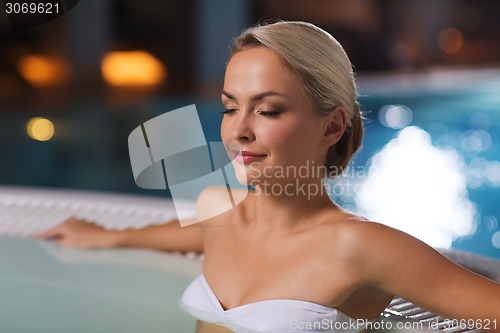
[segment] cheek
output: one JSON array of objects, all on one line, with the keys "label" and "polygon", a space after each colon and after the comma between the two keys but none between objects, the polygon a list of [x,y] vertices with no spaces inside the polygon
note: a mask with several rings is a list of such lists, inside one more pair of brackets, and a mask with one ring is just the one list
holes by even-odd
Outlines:
[{"label": "cheek", "polygon": [[227,142],[229,140],[228,131],[229,128],[227,120],[225,120],[225,117],[224,117],[221,122],[220,128],[220,132],[221,138],[223,142]]},{"label": "cheek", "polygon": [[297,146],[301,139],[301,128],[299,123],[277,123],[275,124],[263,124],[260,128],[256,129],[257,139],[259,141],[264,145],[266,145],[269,150],[276,155],[288,155],[289,152],[297,149]]},{"label": "cheek", "polygon": [[305,160],[312,160],[317,158],[317,148],[319,147],[319,143],[317,139],[317,126],[306,121],[302,121],[287,125],[289,126],[278,127],[269,132],[269,136],[267,142],[271,142],[272,146],[271,151],[274,151],[275,155],[286,164],[300,164]]}]

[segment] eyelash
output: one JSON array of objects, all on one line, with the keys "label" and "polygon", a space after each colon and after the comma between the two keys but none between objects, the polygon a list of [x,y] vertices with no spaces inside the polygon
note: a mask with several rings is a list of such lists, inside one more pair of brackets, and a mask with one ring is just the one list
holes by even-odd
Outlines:
[{"label": "eyelash", "polygon": [[[267,117],[269,118],[278,116],[281,113],[278,111],[261,111],[257,113],[265,117]],[[223,109],[225,110],[221,111],[221,114],[225,115],[226,114],[230,114],[237,110],[238,109]]]},{"label": "eyelash", "polygon": [[278,116],[281,113],[278,111],[263,111],[259,112],[259,114],[264,116],[265,117],[269,117],[269,118]]},{"label": "eyelash", "polygon": [[221,114],[226,115],[224,114],[229,114],[237,110],[235,109],[223,109],[225,110],[221,111]]}]

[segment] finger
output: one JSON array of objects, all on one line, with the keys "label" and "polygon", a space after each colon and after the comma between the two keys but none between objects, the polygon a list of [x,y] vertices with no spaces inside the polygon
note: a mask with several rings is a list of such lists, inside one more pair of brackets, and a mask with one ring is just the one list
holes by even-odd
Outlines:
[{"label": "finger", "polygon": [[43,239],[48,237],[52,237],[56,234],[60,235],[64,234],[64,230],[68,224],[76,222],[80,220],[75,216],[70,216],[70,217],[66,219],[62,222],[47,230],[35,235],[35,238],[39,239]]},{"label": "finger", "polygon": [[51,241],[52,240],[56,240],[64,238],[64,235],[60,233],[49,233],[51,234],[35,235],[36,240],[37,239],[43,240],[47,240]]},{"label": "finger", "polygon": [[40,239],[44,239],[53,237],[57,235],[62,235],[61,224],[60,224],[56,226],[43,232],[36,235],[35,234],[35,238]]}]

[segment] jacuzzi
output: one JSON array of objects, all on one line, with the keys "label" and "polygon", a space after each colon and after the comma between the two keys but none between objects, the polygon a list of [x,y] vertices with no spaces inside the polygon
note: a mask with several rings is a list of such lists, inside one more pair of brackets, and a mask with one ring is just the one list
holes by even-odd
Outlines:
[{"label": "jacuzzi", "polygon": [[[192,279],[201,273],[202,257],[192,254],[169,253],[150,250],[132,249],[81,250],[65,248],[52,242],[35,240],[33,235],[54,225],[73,215],[88,219],[111,229],[139,228],[149,224],[166,222],[176,216],[172,202],[166,199],[78,191],[7,187],[0,187],[0,333],[13,333],[179,333],[196,331],[196,320],[181,310],[177,305],[182,293]],[[411,323],[425,320],[436,321],[441,319],[400,298],[396,297],[378,319],[392,322],[395,329],[384,331],[391,332],[412,332],[416,330],[398,330],[396,323]],[[480,273],[500,282],[500,261],[447,249],[444,253],[454,260]],[[186,202],[176,213],[187,216],[194,213],[194,203]],[[466,332],[457,329],[448,332]],[[380,333],[385,330],[372,330]]]}]

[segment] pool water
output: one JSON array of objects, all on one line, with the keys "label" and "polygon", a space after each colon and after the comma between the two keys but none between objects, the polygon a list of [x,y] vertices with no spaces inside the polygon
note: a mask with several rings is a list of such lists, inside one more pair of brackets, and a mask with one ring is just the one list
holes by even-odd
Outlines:
[{"label": "pool water", "polygon": [[201,272],[201,263],[196,260],[191,260],[172,254],[141,250],[104,250],[86,251],[69,249],[44,241],[36,242],[30,239],[0,237],[0,331],[18,333],[65,333],[69,332],[82,333],[136,332],[153,333],[178,332],[195,332],[196,320],[181,310],[177,304],[184,290],[192,279]]}]

